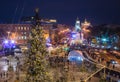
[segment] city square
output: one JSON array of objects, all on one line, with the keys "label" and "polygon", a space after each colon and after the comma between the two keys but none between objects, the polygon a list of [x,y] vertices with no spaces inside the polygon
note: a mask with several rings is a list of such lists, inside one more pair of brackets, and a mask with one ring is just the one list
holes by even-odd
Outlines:
[{"label": "city square", "polygon": [[[77,0],[74,4],[72,0],[70,2],[64,1],[65,0],[56,2],[54,0],[48,3],[51,9],[54,3],[55,7],[49,11],[58,12],[64,12],[64,15],[54,13],[54,17],[50,17],[49,13],[47,13],[47,8],[45,14],[45,9],[38,5],[46,3],[38,1],[33,3],[35,5],[28,8],[27,5],[27,1],[23,0],[20,2],[18,0],[18,4],[15,8],[15,13],[12,13],[13,18],[9,15],[8,17],[11,17],[12,21],[8,23],[2,20],[6,20],[3,14],[3,19],[1,16],[0,25],[0,82],[120,82],[120,21],[118,20],[119,16],[114,19],[111,18],[111,21],[118,21],[114,23],[109,21],[109,19],[103,18],[102,22],[100,22],[100,17],[96,18],[96,22],[91,20],[90,16],[87,17],[75,14],[70,14],[66,15],[68,9],[68,12],[79,10],[81,9],[75,7],[80,7],[80,5],[74,5],[83,1]],[[92,5],[91,7],[99,8],[99,1],[98,5]],[[68,7],[60,6],[62,3],[67,5]],[[54,11],[58,8],[63,10],[58,11]],[[96,10],[95,15],[99,15]],[[86,6],[86,10],[90,6]],[[114,16],[114,13],[109,15]],[[73,16],[70,20],[70,15]],[[117,1],[115,5],[118,5]],[[106,5],[102,5],[106,8]],[[120,6],[116,8],[120,9]],[[64,7],[66,11],[62,9]],[[103,13],[107,13],[105,10]],[[21,15],[18,18],[17,15]],[[72,21],[74,17],[74,23]],[[89,2],[85,5],[90,4]],[[101,7],[100,11],[103,9]],[[63,18],[58,18],[62,16]],[[117,10],[115,11],[120,13]],[[16,2],[15,0],[15,4],[17,4]],[[6,12],[6,16],[8,15]],[[2,1],[7,4],[6,2]],[[22,6],[18,5],[21,4]],[[66,16],[64,19],[65,14]],[[111,4],[113,3],[108,3]],[[111,10],[112,12],[112,7]]]}]

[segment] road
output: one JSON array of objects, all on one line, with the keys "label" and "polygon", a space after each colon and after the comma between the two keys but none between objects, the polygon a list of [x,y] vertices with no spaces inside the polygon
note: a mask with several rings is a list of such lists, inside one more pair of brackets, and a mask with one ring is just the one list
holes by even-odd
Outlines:
[{"label": "road", "polygon": [[[95,51],[95,53],[92,53],[90,51],[89,55],[91,58],[99,64],[106,66],[106,63],[106,62],[111,60],[112,59],[118,62],[117,64],[113,64],[116,66],[114,68],[112,63],[107,67],[106,67],[107,71],[106,69],[106,74],[108,74],[108,70],[109,70],[111,74],[110,75],[111,78],[113,78],[113,80],[118,81],[116,80],[120,79],[120,75],[119,77],[120,73],[120,63],[118,59],[113,55],[111,53],[107,52],[104,53],[104,51],[98,52],[100,51]],[[104,61],[102,61],[102,58],[104,58]],[[95,50],[91,51],[93,52]],[[90,54],[95,54],[93,55]]]},{"label": "road", "polygon": [[[111,55],[113,54],[104,50],[99,50],[101,51],[97,50],[99,51],[94,51],[94,54],[92,50],[92,53],[91,51],[89,55],[96,61],[99,63],[101,63],[101,64],[106,66],[106,62],[111,61],[109,60],[114,60],[118,62],[117,64],[114,64],[115,65],[115,69],[119,71],[120,71],[119,67],[120,69],[120,60],[118,59],[113,55]],[[109,67],[112,68],[113,68],[113,65],[111,62]],[[102,61],[102,58],[104,58],[104,61]],[[95,57],[94,58],[94,56],[95,56]]]}]

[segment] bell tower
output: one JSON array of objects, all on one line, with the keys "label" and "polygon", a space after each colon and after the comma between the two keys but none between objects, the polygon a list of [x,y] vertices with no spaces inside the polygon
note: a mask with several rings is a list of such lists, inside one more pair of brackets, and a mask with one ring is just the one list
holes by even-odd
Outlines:
[{"label": "bell tower", "polygon": [[75,30],[76,32],[80,32],[81,31],[80,22],[79,18],[77,18],[75,25]]}]

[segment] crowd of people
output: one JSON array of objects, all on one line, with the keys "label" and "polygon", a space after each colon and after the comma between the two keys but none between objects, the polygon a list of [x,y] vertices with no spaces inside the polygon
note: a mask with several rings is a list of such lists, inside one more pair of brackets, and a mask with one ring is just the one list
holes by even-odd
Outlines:
[{"label": "crowd of people", "polygon": [[62,66],[66,64],[64,63],[68,60],[64,57],[54,56],[53,57],[49,57],[49,62],[50,66]]}]

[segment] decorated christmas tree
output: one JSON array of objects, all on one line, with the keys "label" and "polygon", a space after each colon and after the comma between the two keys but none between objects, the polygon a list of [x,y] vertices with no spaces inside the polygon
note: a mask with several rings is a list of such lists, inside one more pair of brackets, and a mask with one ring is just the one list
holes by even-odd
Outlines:
[{"label": "decorated christmas tree", "polygon": [[29,50],[26,60],[25,64],[26,66],[26,75],[25,82],[51,82],[50,79],[49,74],[47,68],[48,70],[48,66],[46,58],[47,53],[46,50],[45,41],[46,43],[44,36],[44,32],[42,27],[40,23],[40,20],[38,14],[38,10],[36,10],[36,15],[34,20],[34,24],[31,29],[31,32],[29,42]]}]

